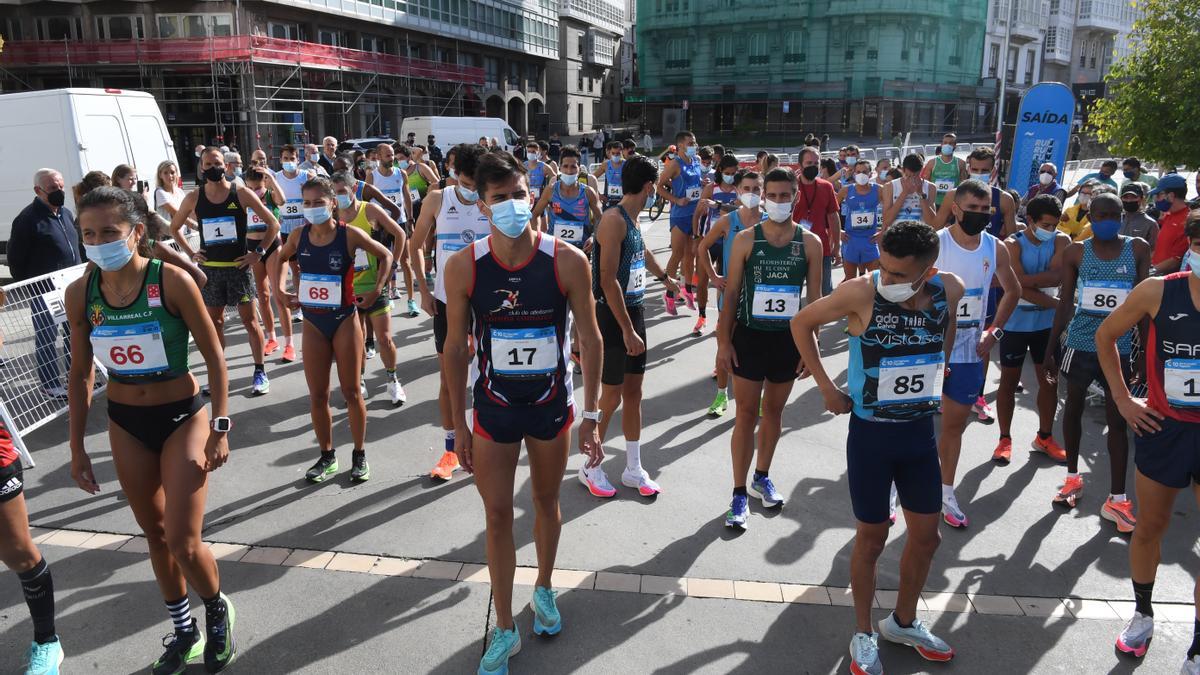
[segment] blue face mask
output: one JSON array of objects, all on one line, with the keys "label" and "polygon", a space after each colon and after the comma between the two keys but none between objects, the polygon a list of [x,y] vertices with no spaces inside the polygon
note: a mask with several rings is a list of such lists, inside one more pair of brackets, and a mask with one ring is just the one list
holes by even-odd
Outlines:
[{"label": "blue face mask", "polygon": [[698,152],[698,148],[695,146],[688,146],[686,150],[686,155],[690,158],[694,158]]},{"label": "blue face mask", "polygon": [[725,184],[733,184],[736,174],[722,174],[722,179]]},{"label": "blue face mask", "polygon": [[339,209],[349,209],[352,204],[352,200],[350,195],[337,194],[336,197]]},{"label": "blue face mask", "polygon": [[326,206],[322,205],[317,207],[309,207],[303,208],[303,216],[310,224],[319,224],[328,221],[332,216],[330,209]]},{"label": "blue face mask", "polygon": [[400,169],[405,170],[410,166],[410,160],[401,160],[397,163]]},{"label": "blue face mask", "polygon": [[527,200],[523,199],[518,200],[510,199],[505,201],[490,205],[491,221],[496,228],[505,236],[514,239],[520,236],[525,230],[531,218],[531,207]]},{"label": "blue face mask", "polygon": [[290,173],[295,172],[297,168],[296,162],[292,161],[288,162],[282,162],[281,164],[283,171]]},{"label": "blue face mask", "polygon": [[1092,221],[1091,225],[1093,234],[1097,239],[1106,241],[1116,238],[1121,227],[1121,222],[1118,220],[1104,220],[1100,221]]},{"label": "blue face mask", "polygon": [[571,186],[576,184],[578,179],[578,174],[573,174],[561,173],[560,178],[564,185]]},{"label": "blue face mask", "polygon": [[1200,253],[1198,253],[1194,250],[1189,250],[1185,258],[1185,262],[1190,268],[1191,273],[1199,278],[1200,278]]},{"label": "blue face mask", "polygon": [[1162,213],[1169,213],[1171,206],[1171,202],[1168,200],[1162,199],[1164,200],[1156,200],[1154,203],[1155,207]]},{"label": "blue face mask", "polygon": [[1035,226],[1033,229],[1035,235],[1039,241],[1044,242],[1051,240],[1056,237],[1056,229],[1047,230],[1041,227]]},{"label": "blue face mask", "polygon": [[941,155],[952,155],[954,148],[954,146],[947,144],[943,144],[941,147]]},{"label": "blue face mask", "polygon": [[84,245],[86,255],[89,260],[93,262],[103,271],[113,272],[121,269],[132,259],[133,251],[128,247],[128,238],[97,245]]},{"label": "blue face mask", "polygon": [[478,194],[476,190],[467,189],[460,184],[457,188],[459,192],[459,195],[464,202],[475,202],[478,198]]}]

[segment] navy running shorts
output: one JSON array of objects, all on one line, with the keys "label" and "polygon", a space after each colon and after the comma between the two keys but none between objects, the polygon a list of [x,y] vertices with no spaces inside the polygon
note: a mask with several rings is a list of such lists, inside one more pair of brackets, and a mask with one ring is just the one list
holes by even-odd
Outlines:
[{"label": "navy running shorts", "polygon": [[847,441],[847,470],[852,506],[856,519],[867,524],[887,523],[890,513],[890,486],[896,484],[900,505],[906,510],[921,514],[932,514],[941,511],[941,475],[933,417],[927,416],[911,421],[895,422],[872,421],[851,413]]},{"label": "navy running shorts", "polygon": [[564,432],[569,433],[573,420],[573,406],[549,405],[535,406],[507,407],[491,405],[476,405],[474,410],[473,433],[494,442],[504,444],[520,443],[526,436],[545,441],[553,440]]},{"label": "navy running shorts", "polygon": [[1166,487],[1180,489],[1187,488],[1194,482],[1200,483],[1200,424],[1180,421],[1166,416],[1160,421],[1161,431],[1135,435],[1135,464],[1139,472]]}]

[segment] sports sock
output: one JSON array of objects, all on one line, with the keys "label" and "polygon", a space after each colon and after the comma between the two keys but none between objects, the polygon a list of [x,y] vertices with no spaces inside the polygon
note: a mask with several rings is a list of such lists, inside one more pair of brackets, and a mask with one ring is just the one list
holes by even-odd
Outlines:
[{"label": "sports sock", "polygon": [[1192,642],[1187,653],[1187,657],[1190,661],[1194,657],[1200,654],[1200,619],[1197,619],[1194,623],[1194,630]]},{"label": "sports sock", "polygon": [[1048,431],[1043,431],[1039,430],[1037,433],[1039,439],[1044,440],[1049,439],[1052,435],[1052,433]]},{"label": "sports sock", "polygon": [[455,436],[455,430],[444,430],[445,436],[445,452],[454,452]]},{"label": "sports sock", "polygon": [[1110,497],[1114,503],[1122,503],[1128,501],[1127,496],[1124,492],[1120,494],[1110,494]]},{"label": "sports sock", "polygon": [[1004,440],[1006,439],[1011,440],[1011,435],[1009,434],[1002,434],[999,436],[1000,440]]},{"label": "sports sock", "polygon": [[224,622],[227,611],[227,606],[218,589],[218,593],[212,598],[202,600],[205,606],[206,622],[206,629],[211,630]]},{"label": "sports sock", "polygon": [[912,628],[912,623],[906,625],[900,622],[894,611],[893,610],[892,617],[896,624],[902,628]]},{"label": "sports sock", "polygon": [[701,318],[706,318],[706,306],[704,305],[699,305],[698,309],[698,313]]},{"label": "sports sock", "polygon": [[953,499],[955,498],[954,489],[954,485],[948,485],[942,484],[942,496],[943,500]]},{"label": "sports sock", "polygon": [[755,469],[753,476],[755,482],[762,479],[768,477],[768,471],[762,471]]},{"label": "sports sock", "polygon": [[282,338],[284,347],[293,345],[293,336],[289,335]]},{"label": "sports sock", "polygon": [[717,392],[728,395],[728,388],[727,386],[725,387],[719,387]]},{"label": "sports sock", "polygon": [[176,633],[182,633],[191,632],[192,628],[192,618],[189,597],[186,595],[177,600],[165,602],[169,612]]},{"label": "sports sock", "polygon": [[255,363],[254,368],[254,372],[257,373],[261,372],[265,374],[265,369],[264,364],[260,363]]},{"label": "sports sock", "polygon": [[632,472],[641,469],[640,454],[640,440],[626,440],[626,447],[627,454],[626,459],[626,470]]},{"label": "sports sock", "polygon": [[1154,582],[1144,583],[1145,584],[1134,581],[1132,582],[1135,599],[1135,610],[1145,616],[1153,616],[1152,604],[1151,604]]},{"label": "sports sock", "polygon": [[741,496],[748,496],[747,487],[743,485],[743,486],[733,488],[733,495],[736,496],[740,495]]},{"label": "sports sock", "polygon": [[386,369],[386,373],[390,381],[397,381],[397,376],[395,367],[390,369]]},{"label": "sports sock", "polygon": [[42,558],[34,567],[18,575],[34,626],[34,640],[41,644],[56,640],[54,594],[52,576],[46,560]]},{"label": "sports sock", "polygon": [[688,294],[690,295],[695,293],[696,288],[694,284],[685,284],[685,288]]}]

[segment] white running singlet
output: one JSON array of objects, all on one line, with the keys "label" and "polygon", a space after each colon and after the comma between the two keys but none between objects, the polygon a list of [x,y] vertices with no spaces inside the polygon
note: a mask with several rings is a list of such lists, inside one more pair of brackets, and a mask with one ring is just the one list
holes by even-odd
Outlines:
[{"label": "white running singlet", "polygon": [[397,223],[402,224],[406,222],[406,215],[404,211],[404,193],[407,188],[405,175],[402,171],[393,168],[391,177],[383,175],[379,169],[372,170],[372,184],[378,189],[394,204],[400,209],[401,213]]},{"label": "white running singlet", "polygon": [[487,217],[479,210],[477,203],[465,204],[460,200],[457,187],[449,187],[441,192],[441,206],[435,220],[435,257],[438,273],[435,280],[434,297],[444,303],[447,301],[444,277],[446,262],[450,255],[472,244],[475,240],[488,236],[490,232],[490,224]]},{"label": "white running singlet", "polygon": [[954,273],[964,282],[964,294],[954,312],[957,328],[950,363],[977,363],[981,360],[976,351],[986,314],[989,293],[995,273],[997,238],[985,231],[980,233],[982,243],[974,250],[966,250],[956,242],[951,234],[951,227],[939,230],[940,252],[935,264],[939,271]]}]

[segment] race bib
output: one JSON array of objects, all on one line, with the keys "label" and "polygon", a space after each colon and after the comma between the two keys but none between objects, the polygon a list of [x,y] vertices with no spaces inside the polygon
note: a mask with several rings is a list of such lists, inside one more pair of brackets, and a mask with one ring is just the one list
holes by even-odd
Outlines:
[{"label": "race bib", "polygon": [[491,329],[491,354],[493,371],[499,376],[514,377],[522,377],[548,375],[554,372],[558,365],[558,345],[554,328],[550,327],[521,329]]},{"label": "race bib", "polygon": [[625,291],[626,296],[640,296],[644,294],[646,283],[646,271],[644,259],[633,261],[630,267],[628,280]]},{"label": "race bib", "polygon": [[[1035,304],[1023,298],[1018,301],[1018,306],[1023,309],[1042,310],[1048,309]],[[1057,299],[1059,292],[1059,287],[1045,287],[1037,289],[1046,295]]]},{"label": "race bib", "polygon": [[367,252],[362,248],[356,250],[354,261],[354,272],[362,272],[367,270],[370,266]]},{"label": "race bib", "polygon": [[409,189],[411,201],[415,204],[421,200],[421,196],[419,192],[416,188],[411,188]]},{"label": "race bib", "polygon": [[267,226],[266,222],[262,220],[252,208],[246,208],[247,228],[247,233],[265,233]]},{"label": "race bib", "polygon": [[342,278],[334,275],[302,273],[300,281],[300,301],[302,305],[320,308],[339,308],[341,304]]},{"label": "race bib", "polygon": [[850,225],[851,229],[868,229],[875,226],[876,213],[872,210],[868,211],[853,211],[850,215]]},{"label": "race bib", "polygon": [[1175,358],[1166,360],[1163,367],[1163,385],[1168,404],[1175,408],[1195,408],[1200,407],[1200,359],[1185,359]]},{"label": "race bib", "polygon": [[1079,311],[1095,314],[1109,314],[1126,300],[1132,289],[1132,283],[1121,281],[1086,281],[1080,290]]},{"label": "race bib", "polygon": [[898,357],[885,357],[880,360],[877,393],[877,400],[881,405],[917,403],[940,400],[944,376],[944,355],[940,352],[935,354],[917,355]]},{"label": "race bib", "polygon": [[553,236],[563,241],[577,245],[582,244],[584,238],[583,227],[581,224],[572,222],[555,222],[553,230]]},{"label": "race bib", "polygon": [[694,202],[699,200],[701,192],[701,187],[697,186],[687,188],[686,193],[686,197],[690,202]]},{"label": "race bib", "polygon": [[204,218],[201,222],[201,235],[204,246],[209,246],[234,243],[237,239],[236,222],[233,216],[222,216],[213,218]]},{"label": "race bib", "polygon": [[281,229],[283,234],[288,234],[293,229],[303,224],[302,207],[302,199],[288,199],[281,208],[282,218]]},{"label": "race bib", "polygon": [[404,191],[396,189],[398,190],[386,190],[382,191],[383,195],[394,204],[401,206],[403,205],[403,199]]},{"label": "race bib", "polygon": [[788,320],[799,311],[800,299],[800,287],[793,285],[759,285],[754,288],[752,307],[752,318],[763,320]]},{"label": "race bib", "polygon": [[108,371],[120,375],[136,375],[160,372],[168,370],[168,362],[163,343],[160,324],[156,320],[144,323],[122,326],[97,326],[92,329],[90,336],[94,354]]},{"label": "race bib", "polygon": [[955,188],[955,181],[952,179],[936,179],[934,182],[938,193],[944,193]]},{"label": "race bib", "polygon": [[621,185],[609,183],[607,186],[607,193],[608,197],[613,198],[620,199],[623,195],[623,190]]},{"label": "race bib", "polygon": [[957,327],[975,327],[979,325],[982,317],[983,301],[983,289],[977,288],[969,288],[964,290],[964,294],[959,303],[956,312]]}]

